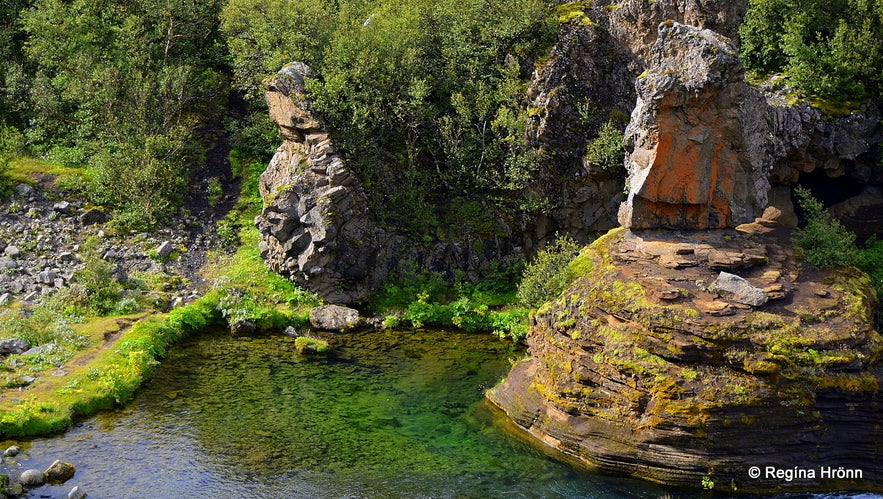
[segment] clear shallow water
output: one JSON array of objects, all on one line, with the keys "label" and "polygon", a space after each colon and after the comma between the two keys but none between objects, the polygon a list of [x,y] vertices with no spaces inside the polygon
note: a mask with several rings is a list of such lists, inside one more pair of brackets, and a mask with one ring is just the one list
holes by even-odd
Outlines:
[{"label": "clear shallow water", "polygon": [[[79,485],[94,498],[526,498],[596,498],[661,497],[667,491],[644,483],[578,472],[517,435],[502,416],[485,401],[482,393],[505,375],[512,360],[524,354],[509,344],[484,335],[428,331],[424,332],[372,332],[336,337],[335,354],[327,359],[297,356],[292,340],[282,337],[235,339],[224,333],[198,335],[179,344],[134,401],[121,410],[100,414],[81,423],[63,435],[26,442],[1,442],[0,447],[17,443],[25,448],[21,466],[43,469],[55,459],[67,460],[77,467],[76,477],[63,486],[38,488],[37,493],[46,497],[65,497],[72,486]],[[670,497],[690,497],[698,494],[670,491]]]}]

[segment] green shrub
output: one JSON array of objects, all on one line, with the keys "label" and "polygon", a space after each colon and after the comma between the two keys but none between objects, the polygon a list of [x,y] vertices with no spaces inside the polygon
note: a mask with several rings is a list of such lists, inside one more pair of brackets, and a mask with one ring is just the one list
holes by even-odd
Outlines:
[{"label": "green shrub", "polygon": [[605,170],[613,167],[622,166],[624,157],[624,150],[622,144],[624,136],[622,129],[618,125],[611,120],[603,124],[599,131],[599,136],[588,144],[587,149],[587,158],[590,164],[600,167]]},{"label": "green shrub", "polygon": [[97,248],[98,241],[94,238],[88,238],[81,247],[84,255],[84,267],[74,273],[74,280],[85,289],[90,309],[97,315],[104,315],[112,312],[120,299],[121,285],[117,280],[113,270],[113,266],[108,262],[104,261],[98,253]]},{"label": "green shrub", "polygon": [[570,236],[565,235],[559,237],[545,249],[540,251],[534,260],[526,268],[517,294],[519,302],[526,307],[535,308],[549,300],[556,297],[570,285],[575,277],[567,265],[579,253],[580,247]]},{"label": "green shrub", "polygon": [[747,69],[760,73],[783,72],[790,74],[792,84],[800,90],[828,99],[860,99],[878,95],[883,84],[883,37],[878,36],[883,28],[883,10],[879,1],[869,2],[862,0],[752,0],[739,32],[741,41],[740,55]]},{"label": "green shrub", "polygon": [[870,277],[877,294],[879,300],[883,300],[883,241],[877,239],[876,236],[873,236],[867,240],[863,248],[860,253],[858,264],[859,268],[866,272]]},{"label": "green shrub", "polygon": [[812,265],[820,269],[849,266],[855,266],[859,261],[859,252],[855,244],[855,234],[851,233],[837,220],[832,217],[822,203],[813,197],[811,192],[807,189],[799,186],[795,190],[799,205],[804,212],[805,220],[805,226],[795,231],[794,236],[794,244],[803,250],[805,260]]}]

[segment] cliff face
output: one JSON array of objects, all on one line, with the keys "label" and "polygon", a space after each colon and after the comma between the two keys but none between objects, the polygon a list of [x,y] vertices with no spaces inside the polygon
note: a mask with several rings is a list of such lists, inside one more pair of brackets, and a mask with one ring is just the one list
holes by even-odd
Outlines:
[{"label": "cliff face", "polygon": [[[866,277],[848,272],[821,272],[803,268],[792,253],[785,228],[767,219],[746,228],[772,231],[748,235],[732,231],[666,232],[614,230],[585,249],[571,267],[583,274],[566,293],[537,312],[528,341],[530,358],[516,365],[505,381],[488,393],[489,398],[532,435],[593,468],[676,485],[699,487],[710,478],[716,489],[767,492],[793,490],[883,490],[883,449],[879,445],[883,423],[881,391],[883,340],[870,324],[873,296]],[[815,479],[786,480],[748,477],[750,466],[815,469]],[[823,465],[863,470],[862,480],[837,480],[820,476]],[[745,304],[759,296],[757,307]]]}]

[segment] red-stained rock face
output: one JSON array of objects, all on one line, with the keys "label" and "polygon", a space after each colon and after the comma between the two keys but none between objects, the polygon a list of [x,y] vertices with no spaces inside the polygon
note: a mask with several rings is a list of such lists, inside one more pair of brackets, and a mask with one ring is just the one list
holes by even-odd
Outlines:
[{"label": "red-stained rock face", "polygon": [[651,65],[646,75],[637,82],[638,100],[626,138],[635,146],[627,163],[629,174],[629,196],[620,212],[619,222],[625,227],[642,228],[708,229],[730,227],[750,221],[761,212],[766,203],[769,184],[765,170],[751,161],[746,143],[743,108],[746,101],[757,101],[758,97],[743,80],[744,70],[736,55],[736,49],[729,40],[713,32],[675,23],[663,23],[660,27],[660,35],[651,53]]}]

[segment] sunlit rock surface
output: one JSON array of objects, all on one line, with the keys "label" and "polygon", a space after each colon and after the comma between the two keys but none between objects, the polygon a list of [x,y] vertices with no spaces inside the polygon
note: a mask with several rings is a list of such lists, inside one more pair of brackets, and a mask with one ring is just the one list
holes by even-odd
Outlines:
[{"label": "sunlit rock surface", "polygon": [[[715,490],[772,492],[790,490],[883,490],[883,398],[880,391],[883,342],[870,323],[874,299],[867,276],[849,270],[824,272],[809,268],[793,256],[788,228],[762,218],[746,229],[765,227],[771,231],[745,233],[729,230],[695,232],[614,230],[585,249],[571,267],[581,275],[569,290],[537,311],[528,340],[530,358],[517,364],[503,383],[489,392],[488,397],[534,437],[582,461],[587,467],[675,485],[701,487],[704,479],[716,483]],[[710,287],[722,272],[736,273],[766,294],[766,304],[754,308]],[[747,474],[751,466],[816,470],[814,480],[751,479]],[[837,480],[820,476],[823,465],[863,470],[863,479]]]}]

